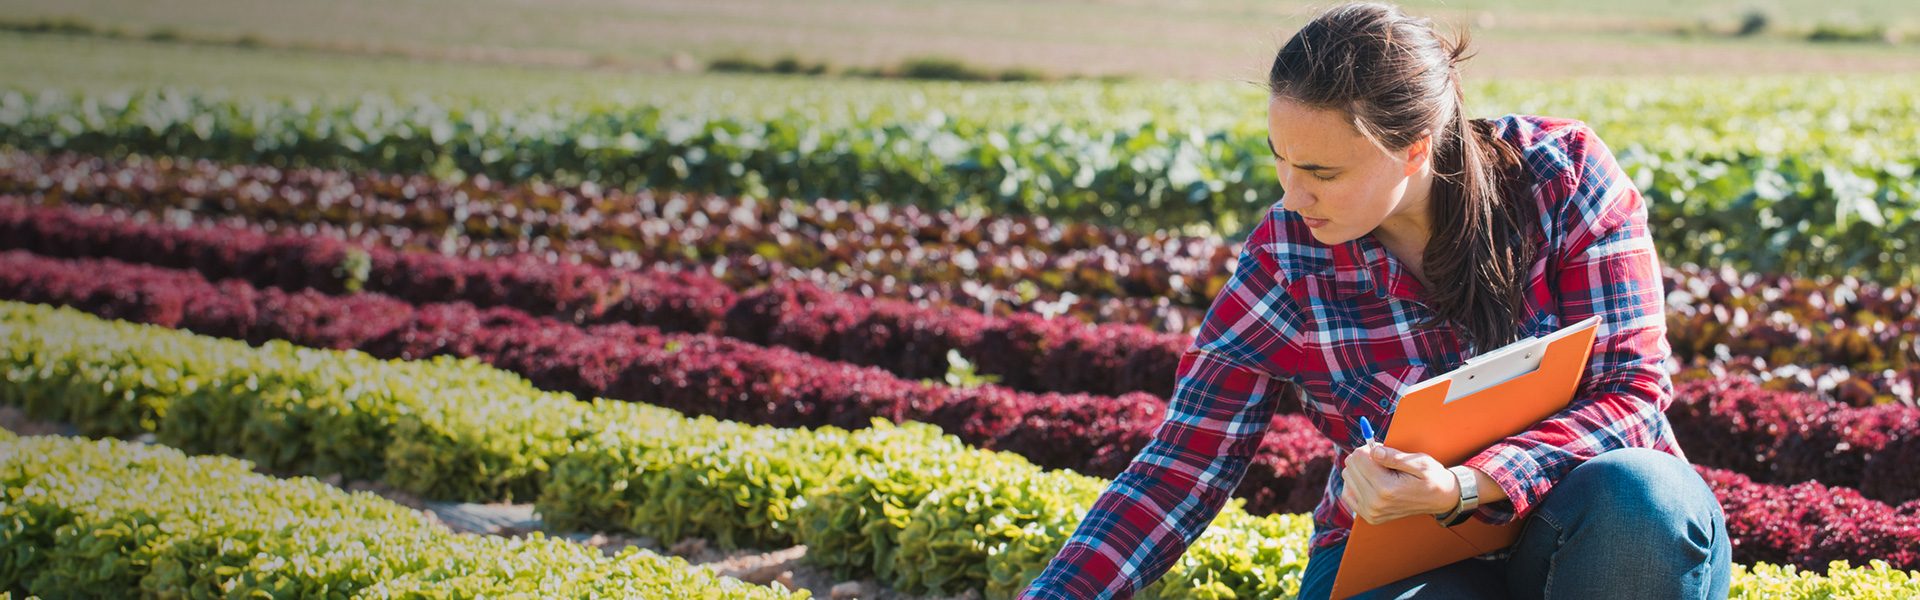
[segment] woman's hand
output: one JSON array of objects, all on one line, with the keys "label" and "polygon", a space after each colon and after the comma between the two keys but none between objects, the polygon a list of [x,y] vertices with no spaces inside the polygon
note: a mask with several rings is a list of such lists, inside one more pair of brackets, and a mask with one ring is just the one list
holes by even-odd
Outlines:
[{"label": "woman's hand", "polygon": [[1344,485],[1340,500],[1355,517],[1377,524],[1413,515],[1438,515],[1451,511],[1458,503],[1460,491],[1457,479],[1445,466],[1424,453],[1406,453],[1378,444],[1370,444],[1351,453],[1346,460],[1342,474]]}]

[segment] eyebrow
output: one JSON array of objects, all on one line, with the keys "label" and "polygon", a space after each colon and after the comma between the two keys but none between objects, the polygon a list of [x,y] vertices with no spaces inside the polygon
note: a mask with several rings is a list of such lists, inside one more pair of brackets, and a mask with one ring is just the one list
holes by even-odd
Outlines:
[{"label": "eyebrow", "polygon": [[[1333,167],[1323,165],[1300,163],[1293,165],[1298,169],[1310,171],[1320,171],[1333,170]],[[1270,137],[1266,141],[1270,151],[1275,158],[1280,158],[1277,151],[1274,147]]]}]

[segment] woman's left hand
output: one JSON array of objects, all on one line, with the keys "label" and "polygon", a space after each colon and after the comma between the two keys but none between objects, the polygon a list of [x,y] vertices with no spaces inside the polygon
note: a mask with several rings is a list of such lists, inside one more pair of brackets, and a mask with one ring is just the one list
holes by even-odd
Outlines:
[{"label": "woman's left hand", "polygon": [[1438,515],[1451,511],[1458,503],[1460,491],[1456,477],[1443,465],[1425,453],[1406,453],[1378,444],[1370,444],[1351,453],[1346,460],[1342,476],[1345,485],[1340,499],[1354,516],[1374,524],[1378,524],[1413,515]]}]

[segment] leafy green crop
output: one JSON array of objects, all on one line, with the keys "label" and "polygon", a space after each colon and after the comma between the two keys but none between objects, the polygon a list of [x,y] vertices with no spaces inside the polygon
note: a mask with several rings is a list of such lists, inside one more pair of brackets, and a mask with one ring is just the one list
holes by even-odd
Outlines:
[{"label": "leafy green crop", "polygon": [[[125,414],[148,414],[173,442],[209,445],[211,441],[177,432],[243,431],[247,425],[213,427],[212,419],[275,420],[274,414],[309,410],[282,400],[227,404],[223,411],[173,411],[183,403],[153,392],[168,384],[178,389],[275,389],[276,382],[305,381],[299,397],[328,398],[351,416],[328,420],[307,417],[288,421],[372,428],[345,433],[329,452],[383,457],[348,462],[385,466],[390,481],[414,489],[458,490],[478,496],[518,493],[481,475],[521,469],[541,492],[537,510],[557,526],[625,530],[668,536],[712,536],[724,544],[807,543],[814,561],[845,572],[874,574],[904,592],[981,590],[994,599],[1014,595],[1047,565],[1107,482],[1067,472],[1042,470],[1016,455],[972,449],[926,424],[885,425],[854,432],[760,427],[686,416],[659,407],[534,392],[516,377],[463,361],[379,361],[358,353],[312,350],[269,344],[260,348],[160,328],[108,322],[65,309],[0,302],[0,401],[92,430],[104,428],[88,419],[124,426]],[[1296,592],[1312,524],[1305,515],[1250,516],[1233,501],[1162,579],[1138,594],[1146,598],[1281,598]],[[1735,590],[1750,597],[1864,590],[1856,598],[1901,598],[1920,591],[1920,576],[1890,570],[1877,561],[1866,569],[1837,568],[1826,578],[1765,566],[1739,572]],[[411,548],[375,556],[410,561],[388,587],[421,596],[449,581],[481,589],[533,583],[456,577],[462,557],[524,571],[532,558]],[[62,528],[14,525],[0,541],[70,549],[85,556],[121,556],[119,548],[155,534],[136,522],[79,535]],[[98,568],[49,571],[38,562],[55,554],[1,550],[0,582],[38,572],[61,586],[134,581],[139,563],[115,559]],[[197,550],[167,581],[191,581],[240,559],[216,549]],[[382,430],[398,444],[424,437],[415,452],[391,453],[366,443]],[[374,570],[354,553],[325,563],[328,573]],[[300,372],[329,369],[360,375],[349,379],[299,379]],[[315,445],[330,432],[315,430],[279,445]],[[330,547],[324,539],[300,538],[284,552]],[[355,388],[425,390],[423,394],[351,394]],[[276,552],[243,552],[248,560],[282,564]],[[169,489],[142,484],[115,482],[117,489]],[[423,420],[421,411],[460,414]],[[242,471],[242,462],[204,459]],[[26,461],[39,468],[71,461]],[[192,527],[213,527],[223,522],[214,517]],[[442,481],[407,481],[393,473]],[[201,422],[198,428],[170,422],[177,419]],[[74,394],[69,405],[53,392]]]},{"label": "leafy green crop", "polygon": [[835,456],[847,448],[847,433],[839,429],[807,430],[760,428],[706,418],[688,418],[655,407],[612,401],[596,402],[597,431],[579,444],[555,469],[549,488],[537,505],[550,524],[564,528],[617,528],[670,540],[690,536],[712,536],[724,546],[793,544],[792,510],[797,501],[835,468]]},{"label": "leafy green crop", "polygon": [[223,457],[192,458],[174,449],[108,440],[95,442],[51,437],[14,438],[8,433],[0,443],[0,548],[0,588],[47,596],[415,598],[474,597],[691,597],[767,598],[808,597],[719,577],[676,558],[666,558],[630,548],[611,558],[592,548],[537,534],[516,538],[456,534],[409,509],[366,493],[349,493],[309,478],[283,480],[252,473],[247,462]]},{"label": "leafy green crop", "polygon": [[1907,598],[1920,597],[1920,574],[1892,569],[1881,563],[1866,567],[1855,567],[1843,561],[1833,561],[1825,574],[1803,572],[1795,567],[1764,564],[1749,566],[1736,564],[1729,598],[1748,600],[1782,598]]},{"label": "leafy green crop", "polygon": [[[801,198],[830,197],[1005,214],[1040,214],[1074,220],[1237,234],[1279,199],[1257,90],[1214,86],[1163,88],[1070,86],[976,99],[963,88],[912,99],[817,96],[809,104],[728,102],[712,107],[687,104],[498,106],[479,99],[403,102],[373,96],[353,101],[261,100],[172,91],[86,96],[0,94],[0,143],[31,149],[62,149],[109,155],[132,153],[183,155],[237,162],[473,175],[508,181],[530,180]],[[1920,158],[1909,142],[1920,133],[1914,114],[1920,86],[1901,78],[1855,78],[1813,82],[1800,79],[1702,80],[1487,85],[1476,90],[1474,106],[1582,119],[1595,127],[1651,200],[1653,230],[1668,262],[1726,262],[1742,270],[1868,276],[1887,281],[1920,279],[1912,240],[1920,238],[1920,184],[1913,180]]]},{"label": "leafy green crop", "polygon": [[[83,424],[88,415],[67,410],[76,405],[112,403],[98,391],[130,381],[169,381],[188,388],[254,386],[225,396],[252,397],[293,379],[313,386],[280,394],[336,399],[352,389],[425,388],[449,395],[364,394],[336,424],[364,424],[402,440],[402,423],[420,421],[419,412],[472,413],[449,420],[473,429],[461,442],[539,449],[577,435],[547,473],[531,474],[544,490],[536,507],[554,526],[622,530],[669,536],[710,536],[728,545],[823,541],[820,561],[889,574],[888,583],[911,590],[986,588],[993,597],[1009,596],[1040,572],[1105,483],[1099,479],[1036,467],[1017,455],[975,450],[925,424],[884,424],[856,432],[756,427],[682,415],[662,408],[614,401],[576,402],[569,395],[532,393],[519,378],[465,361],[380,361],[359,353],[305,349],[274,343],[258,348],[161,328],[103,321],[74,310],[0,302],[0,372],[7,375],[0,400],[11,404],[35,390],[34,416]],[[1244,595],[1273,595],[1279,585],[1297,585],[1298,565],[1268,565],[1257,575],[1221,571],[1244,568],[1246,547],[1303,549],[1310,524],[1302,514],[1252,518],[1235,503],[1220,516],[1230,527],[1214,527],[1146,597],[1185,594],[1188,581],[1219,582]],[[436,445],[438,452],[396,453],[363,443],[334,445],[339,454],[357,446],[371,465],[385,465],[390,483],[411,490],[456,489],[474,473],[498,468],[482,464],[456,470],[416,467],[475,451],[455,444]],[[276,454],[297,441],[277,443],[274,451],[212,446],[209,440],[176,432],[217,430],[203,423],[216,415],[277,423],[279,412],[304,410],[287,402],[264,401],[231,411],[154,412],[164,441],[249,454]],[[850,541],[843,529],[802,522],[852,506],[888,506],[894,509],[840,516],[877,536],[874,550]],[[851,485],[847,482],[884,473],[920,485]],[[352,379],[298,379],[299,374],[331,369],[360,374]],[[151,395],[114,397],[144,407],[173,404]],[[71,406],[45,393],[48,388],[77,394]],[[491,402],[534,409],[520,414],[482,406]],[[65,371],[35,371],[40,363],[76,365]],[[489,395],[456,393],[466,387],[491,390]]]},{"label": "leafy green crop", "polygon": [[[272,341],[257,349],[240,342],[138,329],[9,303],[0,337],[7,340],[0,362],[11,384],[0,388],[0,401],[24,407],[30,415],[74,423],[88,435],[125,436],[152,431],[160,442],[192,452],[226,454],[251,460],[272,471],[387,480],[398,488],[430,497],[465,500],[532,499],[553,458],[564,452],[585,421],[580,403],[536,389],[519,377],[472,360],[380,361],[360,353],[315,350]],[[43,318],[61,322],[61,326],[42,325]]]}]

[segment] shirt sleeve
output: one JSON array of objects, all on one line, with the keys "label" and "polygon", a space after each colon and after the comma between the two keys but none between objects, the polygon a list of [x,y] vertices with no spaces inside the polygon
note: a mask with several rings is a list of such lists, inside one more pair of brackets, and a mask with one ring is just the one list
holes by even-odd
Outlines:
[{"label": "shirt sleeve", "polygon": [[1655,447],[1664,432],[1664,411],[1672,401],[1672,383],[1662,364],[1671,352],[1666,336],[1663,281],[1647,223],[1647,210],[1642,197],[1597,136],[1583,126],[1568,134],[1563,187],[1571,193],[1557,218],[1563,236],[1555,290],[1562,324],[1601,315],[1592,356],[1570,406],[1524,432],[1507,438],[1469,459],[1465,464],[1488,474],[1510,498],[1509,502],[1489,503],[1475,512],[1475,519],[1498,525],[1525,518],[1558,480],[1584,461],[1607,451],[1627,447]]},{"label": "shirt sleeve", "polygon": [[1273,351],[1291,342],[1302,312],[1274,280],[1275,263],[1258,248],[1273,236],[1274,219],[1266,218],[1247,239],[1231,279],[1215,299],[1200,330],[1179,363],[1168,411],[1147,445],[1101,493],[1063,547],[1024,592],[1022,598],[1126,598],[1158,580],[1206,529],[1244,476],[1286,385],[1266,364]]}]

